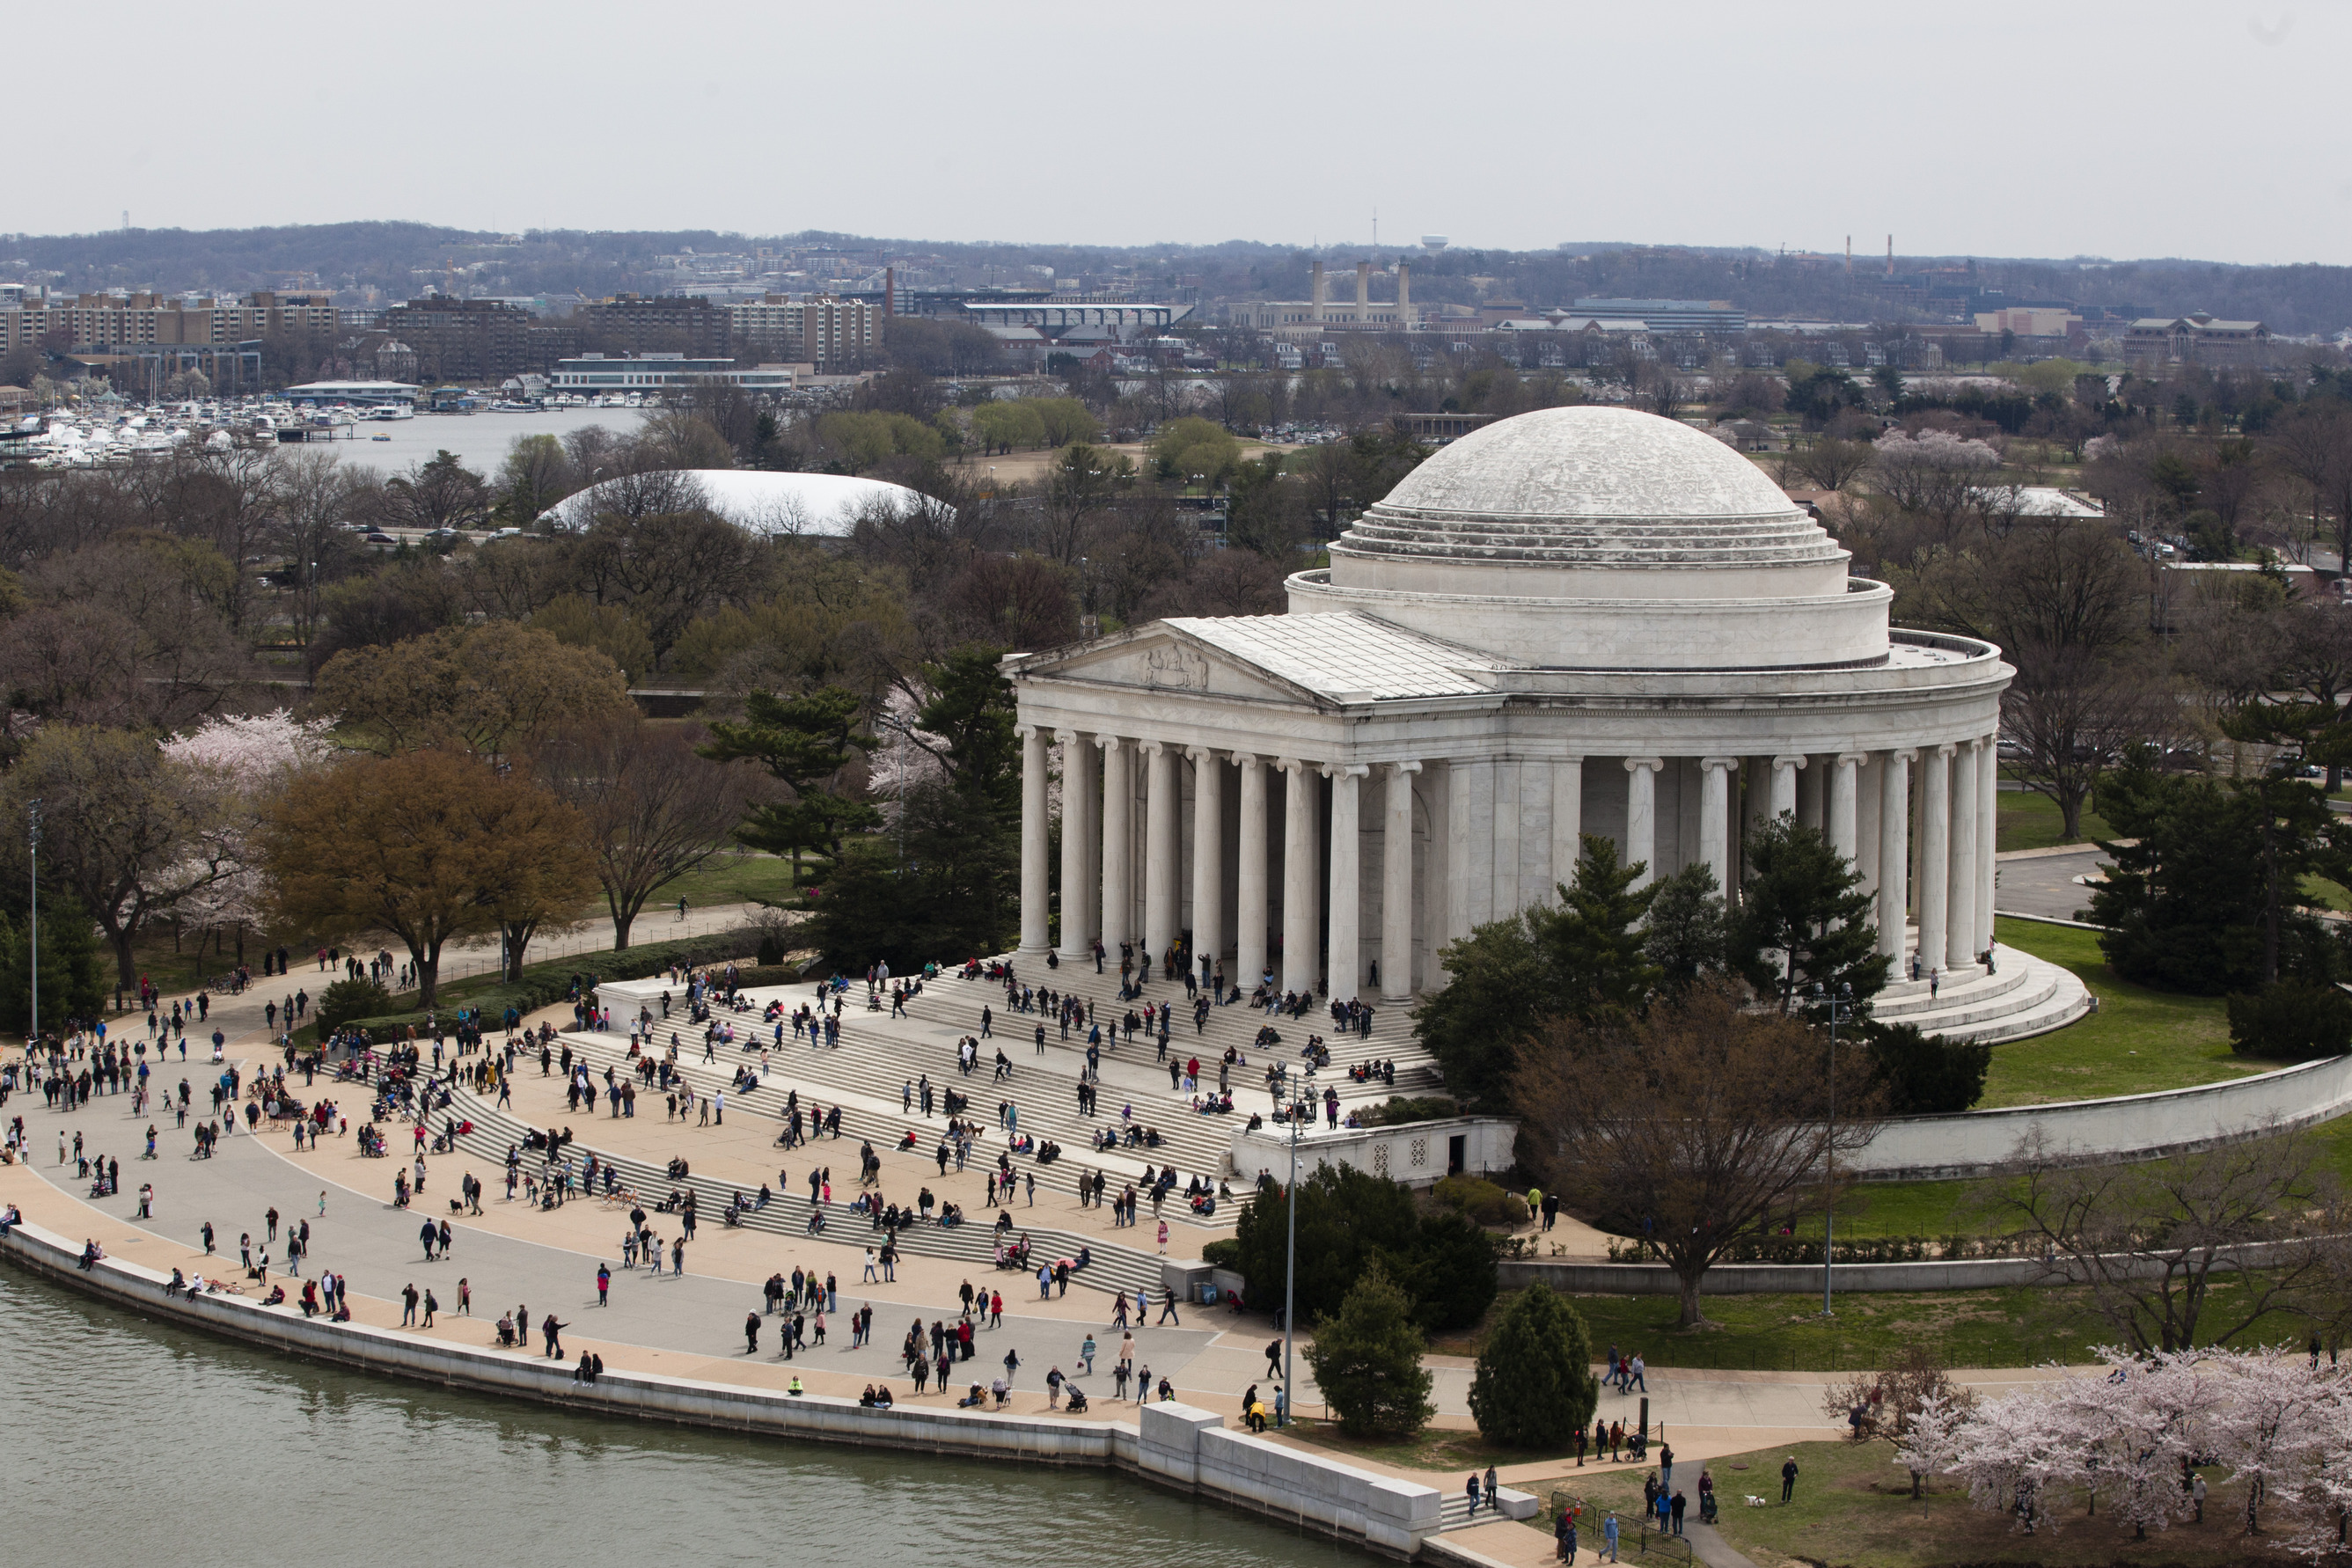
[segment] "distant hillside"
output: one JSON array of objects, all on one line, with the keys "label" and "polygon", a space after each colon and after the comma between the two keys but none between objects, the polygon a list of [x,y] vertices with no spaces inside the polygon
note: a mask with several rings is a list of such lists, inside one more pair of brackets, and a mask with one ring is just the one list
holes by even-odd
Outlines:
[{"label": "distant hillside", "polygon": [[[501,237],[408,221],[210,231],[131,229],[73,236],[0,237],[0,280],[27,279],[80,290],[112,287],[239,290],[317,279],[324,287],[404,300],[431,283],[468,294],[571,296],[674,287],[678,274],[656,265],[656,257],[824,249],[848,254],[860,266],[901,265],[903,277],[962,284],[1024,281],[1030,268],[1187,299],[1304,297],[1313,255],[1306,247],[1250,242],[1116,247],[1019,243],[955,243],[812,233],[759,237],[706,230],[654,232],[533,231],[509,244]],[[1580,295],[1730,299],[1752,315],[1887,319],[1907,312],[1872,289],[1885,258],[1857,257],[1850,277],[1841,258],[1785,258],[1767,250],[1592,242],[1528,253],[1455,248],[1431,257],[1412,247],[1384,247],[1381,257],[1412,258],[1414,300],[1425,304],[1509,298],[1538,307],[1568,303]],[[2331,333],[2352,327],[2352,268],[2310,265],[2245,267],[2174,258],[2126,261],[1902,258],[1897,270],[1966,266],[1971,282],[2009,294],[2157,315],[2203,310],[2226,318],[2261,318],[2281,334]],[[1371,247],[1341,244],[1322,247],[1335,299],[1353,290],[1352,264]]]}]

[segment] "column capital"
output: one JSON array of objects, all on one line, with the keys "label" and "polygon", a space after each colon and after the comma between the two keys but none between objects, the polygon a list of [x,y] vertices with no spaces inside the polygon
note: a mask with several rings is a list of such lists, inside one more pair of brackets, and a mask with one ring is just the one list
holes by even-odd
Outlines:
[{"label": "column capital", "polygon": [[1640,770],[1647,770],[1654,773],[1664,768],[1665,760],[1662,757],[1637,757],[1630,756],[1623,759],[1623,766],[1629,773]]},{"label": "column capital", "polygon": [[1393,762],[1388,765],[1394,773],[1401,775],[1417,774],[1423,772],[1424,765],[1423,762],[1416,760]]},{"label": "column capital", "polygon": [[1155,739],[1149,739],[1134,742],[1136,749],[1139,754],[1150,757],[1157,757],[1164,752],[1171,749],[1168,742]]},{"label": "column capital", "polygon": [[1779,753],[1772,756],[1771,760],[1775,767],[1787,767],[1801,770],[1807,766],[1808,757],[1805,753]]},{"label": "column capital", "polygon": [[1370,765],[1360,763],[1332,763],[1323,765],[1319,770],[1323,776],[1336,780],[1344,777],[1363,778],[1368,776],[1371,771]]},{"label": "column capital", "polygon": [[1015,733],[1017,738],[1025,742],[1042,733],[1050,736],[1051,731],[1039,725],[1032,723],[1016,724]]},{"label": "column capital", "polygon": [[1884,754],[1891,761],[1909,763],[1916,760],[1919,749],[1915,747],[1892,748]]},{"label": "column capital", "polygon": [[1851,763],[1858,767],[1866,765],[1869,760],[1869,753],[1865,752],[1843,751],[1837,753],[1834,760],[1840,765]]},{"label": "column capital", "polygon": [[1277,757],[1271,760],[1274,766],[1280,771],[1303,773],[1312,771],[1318,771],[1322,765],[1311,760],[1288,757]]},{"label": "column capital", "polygon": [[1739,764],[1740,759],[1736,756],[1709,755],[1699,758],[1702,768],[1711,770],[1729,770],[1737,768]]},{"label": "column capital", "polygon": [[1116,734],[1098,732],[1092,736],[1093,743],[1104,752],[1107,755],[1120,749],[1122,742],[1121,738]]},{"label": "column capital", "polygon": [[1238,767],[1246,768],[1255,765],[1263,760],[1259,754],[1247,752],[1235,751],[1229,753],[1230,760]]},{"label": "column capital", "polygon": [[1185,749],[1184,754],[1198,766],[1206,766],[1217,759],[1218,752],[1215,748],[1205,746],[1193,746]]},{"label": "column capital", "polygon": [[1939,757],[1949,757],[1955,755],[1964,742],[1947,742],[1937,745],[1933,749]]}]

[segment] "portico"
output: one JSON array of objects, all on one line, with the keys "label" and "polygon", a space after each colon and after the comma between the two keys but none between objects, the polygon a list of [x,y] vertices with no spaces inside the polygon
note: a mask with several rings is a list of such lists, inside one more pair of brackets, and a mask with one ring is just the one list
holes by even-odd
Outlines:
[{"label": "portico", "polygon": [[[1588,832],[1608,837],[1655,879],[1704,860],[1734,896],[1746,841],[1760,823],[1785,813],[1822,830],[1865,877],[1889,955],[1945,973],[1975,969],[1992,942],[1994,753],[2000,693],[2012,673],[1989,644],[1887,627],[1887,589],[1845,576],[1845,552],[1744,458],[1686,426],[1624,410],[1579,407],[1523,416],[1474,433],[1427,461],[1334,545],[1330,568],[1292,577],[1288,616],[1164,619],[1072,648],[1008,658],[1024,735],[1023,951],[1085,960],[1098,938],[1110,952],[1221,965],[1229,983],[1400,1001],[1445,982],[1436,954],[1475,926],[1557,895]],[[1059,775],[1058,889],[1050,793]]]}]

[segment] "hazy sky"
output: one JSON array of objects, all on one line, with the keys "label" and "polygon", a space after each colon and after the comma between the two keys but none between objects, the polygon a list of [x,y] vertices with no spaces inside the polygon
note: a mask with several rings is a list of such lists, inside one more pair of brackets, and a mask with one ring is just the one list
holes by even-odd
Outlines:
[{"label": "hazy sky", "polygon": [[1444,232],[1458,245],[1522,247],[1597,239],[1883,250],[1890,230],[1902,254],[2189,256],[2236,261],[2352,261],[2352,181],[2341,105],[2352,5],[2053,2],[1944,6],[1665,0],[1662,3],[1241,4],[709,4],[702,0],[162,5],[117,0],[100,16],[53,1],[0,0],[0,32],[46,63],[7,73],[11,175],[0,182],[0,231],[58,232],[134,226],[202,227],[401,217],[472,227],[825,229],[911,238],[1141,243],[1161,240],[1366,241],[1376,206],[1383,243]]}]

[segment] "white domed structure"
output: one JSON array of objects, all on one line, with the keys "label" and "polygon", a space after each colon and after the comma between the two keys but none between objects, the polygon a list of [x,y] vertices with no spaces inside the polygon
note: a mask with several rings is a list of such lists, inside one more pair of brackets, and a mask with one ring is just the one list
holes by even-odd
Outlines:
[{"label": "white domed structure", "polygon": [[[1819,831],[1853,863],[1874,898],[1881,948],[1901,977],[1878,998],[1876,1016],[1963,1037],[2011,1038],[2059,1026],[2086,1005],[2067,972],[1992,945],[1996,756],[2000,696],[2013,673],[1990,644],[1890,627],[1888,588],[1848,575],[1848,553],[1756,467],[1715,439],[1674,421],[1619,408],[1575,407],[1530,413],[1474,431],[1426,460],[1331,546],[1329,567],[1292,576],[1287,616],[1165,619],[1076,647],[1009,658],[1025,742],[1022,952],[1084,959],[1096,941],[1222,968],[1229,982],[1402,1002],[1446,982],[1439,952],[1479,925],[1557,896],[1587,835],[1605,836],[1654,879],[1704,862],[1736,902],[1748,836],[1783,813]],[[1046,808],[1056,744],[1064,806],[1058,834]]]},{"label": "white domed structure", "polygon": [[608,479],[572,495],[543,514],[543,520],[564,530],[585,528],[601,513],[614,510],[630,514],[705,508],[756,534],[846,537],[860,516],[877,507],[901,511],[922,505],[926,498],[907,487],[868,479],[831,474],[740,469],[674,469]]},{"label": "white domed structure", "polygon": [[1488,648],[1540,668],[1653,668],[1850,664],[1885,658],[1889,589],[1847,578],[1847,553],[1757,468],[1719,441],[1677,422],[1618,407],[1582,406],[1534,412],[1481,428],[1438,452],[1361,517],[1332,548],[1330,572],[1293,583],[1293,612],[1351,608]]}]

